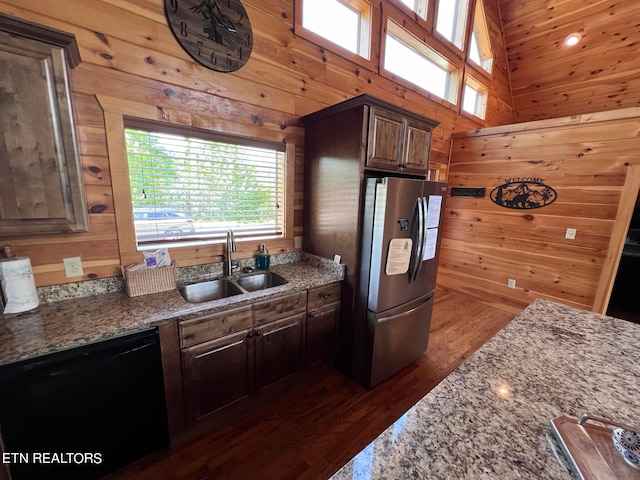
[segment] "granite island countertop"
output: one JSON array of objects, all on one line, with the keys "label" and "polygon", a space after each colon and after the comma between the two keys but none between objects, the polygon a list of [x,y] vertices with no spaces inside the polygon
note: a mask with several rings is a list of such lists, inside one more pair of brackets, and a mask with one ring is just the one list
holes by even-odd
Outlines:
[{"label": "granite island countertop", "polygon": [[325,261],[311,260],[273,265],[270,270],[281,275],[289,282],[285,285],[211,301],[194,304],[186,302],[176,289],[164,292],[136,297],[129,297],[123,292],[108,293],[41,304],[35,311],[15,316],[0,315],[0,365],[6,364],[110,338],[151,328],[164,322],[184,320],[280,296],[339,281],[345,277],[342,267],[337,268]]},{"label": "granite island countertop", "polygon": [[578,418],[586,412],[640,427],[640,325],[543,300],[536,300],[517,316],[501,331],[461,365],[332,477],[333,480],[358,479],[522,479],[569,479],[573,477],[561,462],[562,458],[549,426],[550,419],[563,415]]}]

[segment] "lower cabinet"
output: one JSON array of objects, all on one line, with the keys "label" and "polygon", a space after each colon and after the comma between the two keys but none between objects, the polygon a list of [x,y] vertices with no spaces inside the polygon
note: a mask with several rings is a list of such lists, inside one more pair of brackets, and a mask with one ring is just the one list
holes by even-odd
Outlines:
[{"label": "lower cabinet", "polygon": [[252,394],[253,374],[253,343],[249,329],[235,334],[225,336],[215,340],[184,349],[182,353],[183,375],[186,421],[190,425],[203,417],[222,408],[246,399]]},{"label": "lower cabinet", "polygon": [[256,390],[259,391],[288,378],[302,369],[303,326],[306,314],[302,313],[297,315],[273,322],[262,326],[257,329],[254,337],[255,343]]},{"label": "lower cabinet", "polygon": [[331,362],[336,354],[336,334],[338,326],[338,320],[340,312],[340,302],[338,302],[309,311],[307,315],[306,330],[306,362],[308,366],[312,367],[324,362]]},{"label": "lower cabinet", "polygon": [[266,392],[283,390],[297,381],[304,369],[323,363],[330,363],[335,351],[334,345],[340,305],[340,282],[329,285],[272,299],[179,323],[178,330],[182,379],[174,388],[181,388],[184,411],[184,429],[208,419],[215,423],[216,418],[225,420],[251,406]]},{"label": "lower cabinet", "polygon": [[331,362],[336,353],[336,338],[340,311],[341,283],[335,283],[308,290],[308,310],[306,324],[306,360],[307,366],[312,367],[324,362]]}]

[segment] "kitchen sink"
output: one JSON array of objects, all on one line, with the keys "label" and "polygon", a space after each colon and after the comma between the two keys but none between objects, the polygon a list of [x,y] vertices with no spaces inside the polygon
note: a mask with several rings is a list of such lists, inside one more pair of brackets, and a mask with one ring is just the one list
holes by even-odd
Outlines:
[{"label": "kitchen sink", "polygon": [[228,297],[245,293],[237,285],[225,279],[216,280],[188,285],[179,288],[179,292],[187,302],[194,303],[199,303]]},{"label": "kitchen sink", "polygon": [[265,272],[239,278],[237,282],[242,288],[250,292],[278,286],[288,283],[284,278],[277,274],[272,272]]}]

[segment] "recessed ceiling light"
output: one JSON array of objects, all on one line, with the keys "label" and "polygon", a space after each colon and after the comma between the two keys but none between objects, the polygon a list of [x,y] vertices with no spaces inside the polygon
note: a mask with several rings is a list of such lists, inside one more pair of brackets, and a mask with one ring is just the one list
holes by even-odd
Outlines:
[{"label": "recessed ceiling light", "polygon": [[568,35],[565,40],[565,45],[568,46],[573,46],[577,44],[580,40],[582,36],[578,33],[573,33],[569,35]]}]

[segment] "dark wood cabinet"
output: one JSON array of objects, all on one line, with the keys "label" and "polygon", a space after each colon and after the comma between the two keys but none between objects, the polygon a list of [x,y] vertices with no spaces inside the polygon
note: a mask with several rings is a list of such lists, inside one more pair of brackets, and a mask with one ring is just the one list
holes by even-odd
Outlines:
[{"label": "dark wood cabinet", "polygon": [[73,117],[67,67],[77,65],[80,59],[77,45],[73,35],[0,14],[0,89],[3,93],[0,99],[0,133],[0,197],[0,235],[17,235],[87,231],[89,227],[80,160]]},{"label": "dark wood cabinet", "polygon": [[309,311],[307,315],[306,336],[306,361],[308,366],[312,367],[322,363],[331,363],[335,355],[336,343],[336,336],[340,311],[340,301],[332,304]]},{"label": "dark wood cabinet", "polygon": [[301,313],[290,317],[266,324],[256,329],[254,338],[255,344],[256,390],[259,391],[283,381],[299,372],[302,368],[303,337],[302,336],[305,313]]},{"label": "dark wood cabinet", "polygon": [[210,340],[222,337],[239,331],[250,330],[253,325],[253,320],[252,305],[231,309],[218,313],[180,322],[179,326],[180,346],[183,348],[194,346]]},{"label": "dark wood cabinet", "polygon": [[390,170],[399,170],[406,173],[426,174],[428,167],[432,124],[425,123],[378,107],[372,107],[369,111],[369,120],[367,146],[366,167],[371,168]]},{"label": "dark wood cabinet", "polygon": [[260,325],[272,322],[276,320],[294,315],[298,313],[305,312],[307,308],[307,292],[303,291],[297,293],[264,301],[258,302],[254,304],[254,316],[255,325]]},{"label": "dark wood cabinet", "polygon": [[432,128],[425,123],[414,120],[405,119],[403,137],[404,142],[403,159],[404,166],[407,172],[417,172],[425,174],[428,172],[428,166],[430,154],[431,138]]},{"label": "dark wood cabinet", "polygon": [[302,369],[303,351],[303,329],[307,306],[307,292],[303,291],[297,293],[260,302],[254,303],[254,339],[256,347],[255,361],[256,369],[256,390],[261,391],[282,382]]},{"label": "dark wood cabinet", "polygon": [[303,241],[305,252],[332,259],[336,253],[341,255],[341,261],[346,267],[342,290],[340,320],[338,328],[338,353],[335,364],[350,375],[357,376],[364,353],[362,344],[353,340],[365,337],[365,322],[354,322],[357,293],[367,287],[359,284],[359,266],[361,258],[362,219],[365,178],[401,174],[417,178],[428,179],[430,149],[433,129],[438,125],[436,121],[368,95],[362,95],[302,117],[305,128],[304,194]]},{"label": "dark wood cabinet", "polygon": [[305,348],[304,335],[307,312],[307,292],[303,291],[210,315],[180,322],[178,327],[181,352],[183,399],[185,424],[190,426],[208,417],[226,418],[250,406],[258,393],[286,388],[303,369]]},{"label": "dark wood cabinet", "polygon": [[185,402],[185,416],[188,424],[192,424],[204,417],[221,409],[230,406],[248,398],[253,392],[253,339],[248,329],[231,335],[183,349],[182,353],[183,373],[183,382]]},{"label": "dark wood cabinet", "polygon": [[308,308],[306,326],[306,363],[309,368],[322,363],[331,363],[336,353],[336,346],[338,322],[340,311],[341,283],[334,283],[329,285],[313,288],[308,291]]}]

